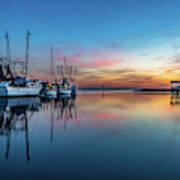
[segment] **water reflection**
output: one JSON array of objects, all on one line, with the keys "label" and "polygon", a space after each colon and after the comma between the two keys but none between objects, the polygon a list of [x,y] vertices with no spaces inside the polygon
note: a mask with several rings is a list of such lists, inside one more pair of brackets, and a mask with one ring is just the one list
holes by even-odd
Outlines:
[{"label": "water reflection", "polygon": [[59,110],[57,116],[57,120],[65,121],[64,122],[64,129],[65,131],[67,127],[67,123],[71,121],[76,121],[77,119],[77,111],[75,101],[76,95],[75,97],[74,95],[70,97],[66,96],[60,96],[59,99],[58,103],[59,102],[58,104],[57,102],[57,107]]},{"label": "water reflection", "polygon": [[175,105],[180,104],[180,96],[179,91],[173,92],[172,90],[171,94],[170,103],[171,105]]},{"label": "water reflection", "polygon": [[26,149],[26,157],[28,162],[30,159],[29,142],[28,123],[33,115],[34,113],[39,111],[40,102],[38,98],[4,98],[0,99],[0,136],[4,136],[6,139],[6,151],[5,156],[8,161],[9,153],[10,153],[11,137],[12,131],[13,131],[17,134],[20,132],[24,132],[24,133],[26,144],[25,143]]},{"label": "water reflection", "polygon": [[52,142],[53,132],[53,128],[54,120],[61,121],[64,125],[63,124],[63,129],[66,130],[67,126],[67,124],[77,120],[77,110],[75,100],[76,100],[76,96],[74,95],[63,95],[59,96],[55,99],[41,99],[42,105],[42,111],[46,111],[50,109],[50,113],[51,127],[51,140]]},{"label": "water reflection", "polygon": [[71,121],[75,121],[77,118],[77,113],[76,106],[75,102],[76,96],[60,96],[56,99],[44,98],[45,99],[33,98],[1,98],[0,101],[0,136],[6,138],[6,151],[5,156],[7,161],[10,153],[12,131],[16,134],[14,136],[24,133],[25,140],[26,156],[27,162],[29,162],[31,158],[30,151],[29,135],[29,131],[28,124],[31,119],[35,113],[48,111],[50,108],[50,141],[53,142],[54,120],[61,121],[64,123],[63,128],[65,131],[67,127],[67,123]]},{"label": "water reflection", "polygon": [[[126,179],[123,177],[142,177],[146,180],[147,175],[155,180],[155,175],[161,177],[162,173],[169,174],[176,174],[180,175],[179,171],[180,163],[180,125],[179,121],[180,115],[180,106],[172,105],[171,101],[175,102],[179,101],[177,96],[166,94],[150,94],[134,93],[104,92],[103,97],[101,93],[82,93],[76,97],[62,96],[55,99],[40,99],[36,98],[18,99],[0,99],[0,145],[1,149],[0,158],[0,164],[3,176],[12,179],[15,175],[19,176],[23,173],[27,178],[32,179],[36,177],[41,178],[51,177],[51,179],[71,179],[80,175],[82,179],[98,177],[102,178],[117,179]],[[14,170],[14,167],[19,167],[19,169]]]}]

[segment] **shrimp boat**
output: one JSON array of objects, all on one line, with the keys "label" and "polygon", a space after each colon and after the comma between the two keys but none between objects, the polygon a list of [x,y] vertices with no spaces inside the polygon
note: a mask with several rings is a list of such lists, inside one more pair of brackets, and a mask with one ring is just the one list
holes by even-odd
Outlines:
[{"label": "shrimp boat", "polygon": [[63,82],[60,86],[59,84],[59,87],[57,91],[59,94],[71,94],[72,91],[71,90],[70,85],[67,79],[65,78],[63,78]]},{"label": "shrimp boat", "polygon": [[42,82],[43,89],[42,87],[41,95],[42,97],[46,97],[55,98],[57,97],[57,90],[55,86],[53,85],[50,84],[52,83],[45,82],[43,84]]},{"label": "shrimp boat", "polygon": [[[10,97],[29,96],[38,96],[40,92],[42,87],[41,84],[38,79],[26,79],[26,78],[28,74],[28,67],[29,47],[29,41],[30,33],[31,32],[27,31],[26,42],[26,50],[25,61],[13,61],[12,63],[11,59],[9,47],[9,40],[8,33],[6,33],[7,47],[7,57],[3,58],[4,57],[0,57],[0,97]],[[16,71],[17,65],[22,67],[21,74],[23,71],[23,76],[18,75],[16,74],[20,74]]]},{"label": "shrimp boat", "polygon": [[46,95],[49,97],[56,97],[57,95],[57,91],[54,89],[50,89],[52,90],[47,91]]},{"label": "shrimp boat", "polygon": [[54,81],[54,68],[53,64],[54,66],[53,53],[53,48],[51,45],[50,52],[50,59],[51,57],[50,62],[50,67],[51,71],[50,72],[50,76],[51,80],[49,82],[45,82],[41,84],[43,85],[41,96],[42,94],[42,97],[52,98],[56,98],[57,96],[57,88],[55,84],[53,83]]},{"label": "shrimp boat", "polygon": [[[40,92],[42,87],[41,84],[38,79],[26,79],[26,77],[14,76],[9,65],[4,59],[2,64],[0,60],[0,97],[11,97],[30,96],[38,96]],[[1,58],[0,58],[1,61],[3,59]]]},{"label": "shrimp boat", "polygon": [[16,85],[16,81],[14,80],[4,81],[0,83],[0,97],[12,97],[29,96],[38,96],[40,92],[42,87],[39,81],[40,80],[36,80],[35,79],[31,80],[28,80],[24,81],[24,85],[22,86],[20,86]]},{"label": "shrimp boat", "polygon": [[13,81],[7,81],[0,83],[0,97],[11,97],[28,96],[38,96],[41,90],[41,86],[39,82],[37,81],[31,80],[33,81],[29,80],[24,87],[15,87],[12,82]]},{"label": "shrimp boat", "polygon": [[60,94],[71,94],[71,89],[67,88],[69,89],[61,88],[63,89],[59,89],[58,92]]},{"label": "shrimp boat", "polygon": [[61,82],[58,86],[57,90],[58,94],[66,95],[71,94],[76,92],[76,87],[73,83],[76,78],[76,75],[77,71],[76,67],[70,66],[72,65],[67,65],[66,61],[66,57],[65,56],[64,63],[65,64],[57,66],[58,75],[59,74],[61,74]]}]

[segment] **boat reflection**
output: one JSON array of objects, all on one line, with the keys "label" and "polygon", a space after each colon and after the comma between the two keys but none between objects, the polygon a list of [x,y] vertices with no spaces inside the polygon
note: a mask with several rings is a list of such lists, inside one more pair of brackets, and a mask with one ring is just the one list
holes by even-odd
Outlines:
[{"label": "boat reflection", "polygon": [[25,136],[26,146],[26,157],[28,162],[31,158],[30,155],[29,144],[29,140],[28,123],[32,117],[34,113],[39,111],[40,103],[40,99],[38,98],[1,98],[0,101],[0,136],[6,138],[6,151],[5,156],[8,161],[9,153],[10,153],[11,137],[12,132],[14,132],[16,136],[17,134],[18,136],[19,132],[24,132]]},{"label": "boat reflection", "polygon": [[70,122],[75,121],[77,120],[77,112],[76,105],[75,101],[76,97],[75,95],[71,96],[71,97],[67,95],[63,95],[65,96],[60,96],[59,99],[60,99],[59,103],[59,107],[60,111],[58,111],[57,118],[59,120],[60,120],[64,121],[64,125],[63,127],[65,131],[67,127],[67,125],[68,122],[72,123]]},{"label": "boat reflection", "polygon": [[66,130],[68,125],[77,121],[77,110],[75,100],[76,100],[76,96],[74,95],[70,95],[66,94],[68,95],[63,95],[59,96],[55,99],[46,98],[46,99],[43,98],[41,102],[42,102],[42,111],[48,111],[50,108],[50,115],[49,113],[51,125],[50,126],[50,141],[53,142],[54,127],[54,123],[55,119],[63,124],[63,127],[64,131]]},{"label": "boat reflection", "polygon": [[63,129],[66,130],[68,122],[69,124],[77,119],[77,113],[75,101],[76,97],[74,96],[60,96],[55,99],[49,99],[51,98],[46,99],[32,98],[1,98],[0,101],[0,137],[5,139],[5,154],[6,160],[8,160],[12,144],[17,143],[10,141],[14,141],[15,137],[24,134],[25,139],[26,157],[28,163],[31,158],[30,152],[29,133],[29,125],[28,125],[35,113],[41,112],[45,113],[49,112],[50,122],[50,142],[53,142],[54,127],[55,119],[57,123],[60,119],[63,124]]},{"label": "boat reflection", "polygon": [[42,105],[42,111],[45,111],[43,112],[50,110],[49,112],[50,122],[51,122],[50,129],[50,141],[52,144],[53,140],[54,128],[54,124],[55,120],[58,121],[63,124],[63,130],[65,131],[67,128],[68,124],[73,124],[71,123],[77,122],[77,110],[75,101],[76,99],[76,95],[73,95],[67,94],[65,95],[61,95],[54,99],[55,98],[45,98],[41,99]]},{"label": "boat reflection", "polygon": [[175,92],[171,92],[170,103],[171,105],[175,105],[180,104],[180,96],[179,91]]}]

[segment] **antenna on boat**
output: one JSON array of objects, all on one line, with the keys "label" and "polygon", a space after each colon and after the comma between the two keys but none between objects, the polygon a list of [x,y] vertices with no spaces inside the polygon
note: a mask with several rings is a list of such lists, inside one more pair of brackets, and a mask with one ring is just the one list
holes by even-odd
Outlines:
[{"label": "antenna on boat", "polygon": [[62,64],[60,67],[61,75],[62,80],[64,76],[64,70]]},{"label": "antenna on boat", "polygon": [[28,67],[29,53],[29,44],[30,36],[31,34],[29,30],[27,30],[26,39],[26,46],[25,59],[26,66],[25,67],[26,73],[25,71],[27,77],[28,73]]},{"label": "antenna on boat", "polygon": [[69,76],[68,75],[68,72],[67,59],[65,55],[64,62],[64,67],[65,77]]},{"label": "antenna on boat", "polygon": [[73,79],[72,78],[73,66],[69,66],[69,79]]},{"label": "antenna on boat", "polygon": [[74,74],[74,78],[76,81],[77,73],[77,67],[75,67]]},{"label": "antenna on boat", "polygon": [[50,54],[51,68],[51,81],[53,81],[54,71],[54,63],[53,50],[53,46],[51,46],[50,49]]},{"label": "antenna on boat", "polygon": [[11,59],[10,46],[9,37],[8,32],[5,33],[6,43],[6,50],[8,62],[9,60],[11,63]]},{"label": "antenna on boat", "polygon": [[67,60],[65,56],[64,60],[64,64],[66,67],[66,62]]}]

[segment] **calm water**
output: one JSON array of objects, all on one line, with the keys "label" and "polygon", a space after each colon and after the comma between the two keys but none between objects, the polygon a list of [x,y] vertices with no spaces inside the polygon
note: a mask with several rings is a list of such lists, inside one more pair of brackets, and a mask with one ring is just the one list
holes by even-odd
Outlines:
[{"label": "calm water", "polygon": [[37,98],[7,99],[0,99],[0,177],[3,179],[16,179],[21,178],[26,179],[39,178],[48,179],[100,179],[104,178],[113,179],[130,179],[139,178],[153,179],[158,177],[165,179],[174,179],[180,177],[180,105],[176,99],[171,102],[171,95],[167,94],[137,94],[130,92],[112,93],[108,92],[103,96],[99,93],[89,93],[81,94],[74,98],[61,97],[57,100],[41,100]]}]

